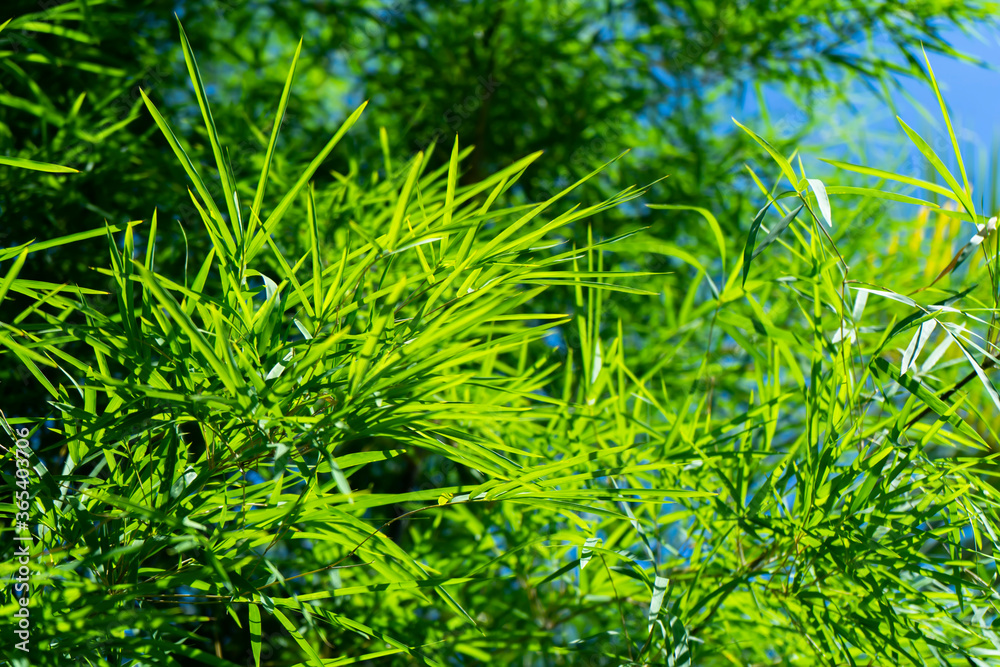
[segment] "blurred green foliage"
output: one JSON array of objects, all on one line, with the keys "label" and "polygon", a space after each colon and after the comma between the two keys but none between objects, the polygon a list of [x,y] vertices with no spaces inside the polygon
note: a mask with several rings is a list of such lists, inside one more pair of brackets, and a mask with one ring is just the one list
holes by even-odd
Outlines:
[{"label": "blurred green foliage", "polygon": [[[3,514],[13,534],[21,510],[34,522],[31,664],[156,665],[522,664],[531,665],[990,664],[998,658],[996,455],[1000,398],[994,386],[1000,265],[992,212],[978,210],[955,143],[926,142],[905,126],[901,142],[916,145],[934,177],[840,163],[818,175],[795,152],[820,121],[814,100],[848,104],[860,85],[888,98],[894,76],[926,76],[920,49],[954,55],[939,31],[993,19],[993,4],[938,2],[647,3],[421,2],[83,2],[7,4],[12,20],[0,33],[0,322],[4,431],[14,436],[5,456]],[[748,93],[782,90],[801,111],[782,125],[739,111]],[[9,501],[27,481],[32,483],[28,511]],[[7,546],[0,571],[13,577],[17,562]],[[25,479],[12,474],[19,456],[35,466]],[[12,665],[28,664],[10,643],[1,648]],[[1,613],[19,606],[8,589]]]}]

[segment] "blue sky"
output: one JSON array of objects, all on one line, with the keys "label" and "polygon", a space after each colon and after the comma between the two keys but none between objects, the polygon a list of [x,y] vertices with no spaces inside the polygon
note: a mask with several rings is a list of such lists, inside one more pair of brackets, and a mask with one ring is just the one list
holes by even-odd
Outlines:
[{"label": "blue sky", "polygon": [[[906,137],[896,118],[897,114],[930,144],[960,181],[957,163],[934,91],[924,79],[901,79],[902,91],[892,90],[893,107],[861,89],[852,98],[858,112],[851,113],[835,105],[825,110],[823,99],[817,100],[812,110],[800,109],[797,103],[772,90],[765,93],[771,123],[758,126],[765,134],[789,137],[803,128],[810,111],[820,114],[822,121],[803,137],[802,154],[809,169],[828,170],[817,160],[816,156],[833,157],[851,162],[877,166],[898,173],[940,181],[939,177],[929,172],[929,164]],[[995,145],[1000,152],[1000,30],[968,35],[954,29],[944,36],[959,51],[986,61],[990,68],[931,53],[929,58],[949,111],[977,203],[992,207],[1000,206],[1000,199],[995,199],[1000,165],[990,166],[989,159]],[[759,106],[751,92],[742,104],[742,113],[751,116]]]},{"label": "blue sky", "polygon": [[[958,50],[983,59],[995,69],[990,69],[932,54],[930,60],[943,95],[949,108],[952,120],[975,192],[980,193],[997,182],[997,174],[992,174],[992,183],[987,184],[983,179],[988,173],[987,161],[992,147],[1000,142],[1000,48],[1000,31],[984,32],[977,36],[966,35],[958,31],[952,31],[947,38]],[[935,125],[931,125],[912,104],[903,101],[899,106],[899,113],[911,126],[921,132],[932,132],[942,137],[947,136],[933,91],[927,84],[921,81],[907,81],[905,90],[932,114]],[[895,120],[887,113],[890,122]]]},{"label": "blue sky", "polygon": [[[941,56],[931,55],[930,60],[943,94],[952,112],[952,119],[958,133],[967,141],[980,141],[985,146],[989,146],[1000,130],[1000,115],[997,110],[1000,103],[1000,72],[988,69]],[[1000,32],[983,33],[978,37],[965,35],[958,31],[953,31],[947,35],[949,40],[958,50],[980,58],[1000,70]],[[914,81],[907,84],[907,90],[919,101],[930,109],[936,110],[937,104],[931,89],[925,83]]]},{"label": "blue sky", "polygon": [[[1000,32],[993,30],[970,35],[954,29],[944,35],[957,50],[985,61],[988,68],[940,55],[930,54],[929,58],[951,118],[973,189],[974,198],[988,207],[997,207],[996,189],[1000,182],[997,171],[999,165],[990,166],[991,153],[1000,148]],[[880,135],[892,138],[890,151],[901,159],[900,173],[940,180],[928,173],[912,173],[915,164],[927,164],[913,147],[908,155],[898,147],[909,144],[895,117],[896,113],[930,144],[958,178],[957,164],[935,94],[929,84],[921,80],[907,79],[903,82],[903,93],[895,92],[893,98],[897,108],[893,110],[886,106],[874,106],[859,121],[873,136]],[[906,166],[906,160],[911,157],[917,159]]]}]

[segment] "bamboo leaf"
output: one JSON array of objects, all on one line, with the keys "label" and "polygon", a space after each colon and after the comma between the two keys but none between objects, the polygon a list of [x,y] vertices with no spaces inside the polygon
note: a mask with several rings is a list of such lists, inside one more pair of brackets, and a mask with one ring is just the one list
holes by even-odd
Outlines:
[{"label": "bamboo leaf", "polygon": [[0,165],[4,165],[11,166],[23,169],[38,171],[49,173],[79,173],[79,171],[69,167],[29,160],[27,159],[8,156],[0,156]]},{"label": "bamboo leaf", "polygon": [[794,188],[798,181],[790,162],[765,140],[751,130],[740,123],[734,118],[732,118],[733,122],[764,148],[779,166],[783,174],[789,181]]}]

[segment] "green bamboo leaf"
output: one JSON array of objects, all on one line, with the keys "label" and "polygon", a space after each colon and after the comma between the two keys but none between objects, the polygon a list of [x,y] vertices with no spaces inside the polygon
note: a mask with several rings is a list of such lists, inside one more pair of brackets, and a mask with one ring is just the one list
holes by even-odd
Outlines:
[{"label": "green bamboo leaf", "polygon": [[826,188],[827,195],[853,195],[869,197],[886,200],[919,205],[934,209],[936,213],[941,211],[937,204],[926,200],[888,192],[872,188],[857,187],[849,186],[831,186]]},{"label": "green bamboo leaf", "polygon": [[648,616],[648,632],[652,633],[653,627],[656,620],[662,607],[666,592],[669,585],[669,579],[657,575],[654,580],[654,584]]},{"label": "green bamboo leaf", "polygon": [[962,188],[929,144],[900,118],[896,117],[904,131],[921,153],[929,160],[936,170],[945,180],[953,192],[953,198],[963,205],[967,212],[975,219],[976,213],[972,199]]},{"label": "green bamboo leaf", "polygon": [[16,167],[29,170],[40,171],[50,173],[79,173],[78,170],[68,167],[53,164],[34,161],[26,159],[7,156],[0,156],[0,165],[4,165]]},{"label": "green bamboo leaf", "polygon": [[264,222],[261,229],[255,235],[250,242],[245,256],[247,261],[256,256],[265,243],[265,238],[273,233],[278,224],[301,190],[312,177],[329,154],[345,134],[356,122],[368,103],[365,102],[352,113],[314,159]]},{"label": "green bamboo leaf", "polygon": [[255,667],[260,667],[261,643],[261,617],[259,607],[254,602],[249,605],[249,610],[251,646]]},{"label": "green bamboo leaf", "polygon": [[272,122],[271,134],[268,143],[260,176],[251,207],[251,218],[247,233],[248,237],[253,238],[255,230],[254,223],[261,219],[261,209],[279,131],[285,115],[293,78],[302,47],[302,38],[298,43],[287,75],[274,120]]},{"label": "green bamboo leaf", "polygon": [[827,190],[824,184],[818,179],[806,179],[816,195],[818,205],[826,223],[832,230],[832,214]]},{"label": "green bamboo leaf", "polygon": [[13,285],[30,251],[26,247],[17,257],[4,278],[0,283],[0,303],[2,303],[12,285]]},{"label": "green bamboo leaf", "polygon": [[764,218],[771,205],[770,200],[763,208],[759,210],[752,222],[748,233],[747,240],[744,246],[743,259],[742,283],[744,286],[748,277],[757,234],[758,233]]},{"label": "green bamboo leaf", "polygon": [[775,241],[778,237],[795,219],[805,205],[799,205],[798,207],[787,214],[772,228],[768,234],[755,249],[751,256],[751,260],[755,258],[767,247]]},{"label": "green bamboo leaf", "polygon": [[199,107],[201,111],[216,164],[234,235],[238,243],[242,241],[243,231],[240,227],[240,215],[238,209],[238,202],[235,195],[235,184],[231,179],[231,170],[227,160],[223,156],[221,144],[208,101],[207,94],[195,57],[180,19],[175,15],[180,36],[183,54]]},{"label": "green bamboo leaf", "polygon": [[704,217],[715,237],[723,267],[726,265],[725,239],[720,226],[716,218],[708,209],[701,207],[685,205],[653,204],[647,204],[647,207],[653,209],[678,210],[688,210],[697,212]]},{"label": "green bamboo leaf", "polygon": [[979,364],[953,330],[953,325],[943,327],[947,333],[954,341],[968,361],[996,408],[1000,411],[1000,395],[992,381],[986,373],[982,366]]},{"label": "green bamboo leaf", "polygon": [[591,537],[586,539],[581,551],[581,556],[579,560],[579,566],[581,571],[584,570],[592,558],[594,547],[599,546],[602,541],[602,539],[598,537]]},{"label": "green bamboo leaf", "polygon": [[[624,155],[624,153],[610,160],[569,186],[565,188],[544,202],[538,204],[518,219],[509,225],[495,237],[485,244],[469,258],[473,261],[489,257],[498,246],[516,233],[556,201],[592,178],[619,159]],[[499,185],[493,197],[497,196],[501,190]],[[533,159],[539,156],[540,152],[528,157]],[[506,188],[506,183],[500,184]]]},{"label": "green bamboo leaf", "polygon": [[317,667],[323,667],[324,663],[318,654],[312,646],[302,635],[297,628],[280,610],[275,607],[270,611],[286,629],[292,637],[295,642],[299,645],[309,658],[308,664]]},{"label": "green bamboo leaf", "polygon": [[[940,107],[949,135],[963,181],[963,192],[970,201],[972,192],[962,157],[960,149],[950,118],[947,108],[942,96],[932,68],[930,61],[922,44],[921,48],[927,68],[928,75]],[[974,211],[970,210],[970,213],[974,215]]]},{"label": "green bamboo leaf", "polygon": [[386,242],[387,249],[391,251],[395,249],[400,232],[407,205],[415,182],[422,166],[424,154],[423,152],[418,152],[413,161],[393,212],[393,216],[389,226],[388,235]]},{"label": "green bamboo leaf", "polygon": [[920,400],[944,420],[978,443],[982,443],[982,437],[958,415],[951,412],[948,405],[923,384],[912,377],[902,375],[897,367],[882,358],[878,357],[872,361],[871,365],[877,375],[891,379],[899,384]]},{"label": "green bamboo leaf", "polygon": [[56,238],[38,242],[33,241],[14,248],[8,248],[0,250],[0,261],[4,261],[17,255],[24,248],[28,248],[29,253],[70,244],[83,240],[104,236],[109,232],[115,233],[140,224],[143,221],[131,221],[123,224],[112,225],[82,232],[75,233]]},{"label": "green bamboo leaf", "polygon": [[[173,151],[180,161],[189,178],[215,221],[221,223],[223,219],[221,212],[218,208],[196,168],[182,147],[167,123],[143,90],[139,89],[141,96],[155,123],[159,128]],[[216,229],[230,255],[235,257],[237,246],[231,234],[224,224],[218,224]]]},{"label": "green bamboo leaf", "polygon": [[916,360],[926,343],[932,335],[937,323],[935,319],[928,319],[921,324],[917,329],[906,349],[903,355],[900,366],[900,374],[905,375],[915,366]]},{"label": "green bamboo leaf", "polygon": [[939,194],[958,203],[962,203],[954,191],[932,182],[878,169],[825,158],[819,158],[823,161],[838,168],[879,178],[903,183]]},{"label": "green bamboo leaf", "polygon": [[14,341],[6,332],[0,331],[0,344],[7,348],[17,357],[21,364],[27,368],[31,374],[56,401],[62,397],[59,392],[38,367],[37,362],[50,367],[56,367],[55,362]]},{"label": "green bamboo leaf", "polygon": [[233,373],[231,368],[219,358],[189,316],[179,305],[174,298],[162,288],[156,275],[147,270],[142,264],[132,261],[141,279],[188,337],[192,345],[207,361],[216,375],[220,378],[230,392],[240,400],[245,399],[242,391],[244,384],[239,376]]},{"label": "green bamboo leaf", "polygon": [[[459,150],[459,144],[458,135],[456,135],[448,166],[445,201],[442,217],[442,226],[446,228],[451,227],[455,206],[455,196],[458,178]],[[446,235],[442,240],[441,247],[441,255],[444,256],[448,249],[449,241],[450,237]]]},{"label": "green bamboo leaf", "polygon": [[732,118],[733,122],[742,129],[767,151],[780,168],[793,187],[795,187],[799,180],[796,176],[794,171],[788,160],[765,140],[751,130],[740,123],[734,118]]}]

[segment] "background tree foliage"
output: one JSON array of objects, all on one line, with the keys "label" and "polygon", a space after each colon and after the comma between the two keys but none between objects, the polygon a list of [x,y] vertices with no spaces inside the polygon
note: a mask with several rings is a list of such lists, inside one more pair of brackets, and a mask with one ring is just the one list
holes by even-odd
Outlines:
[{"label": "background tree foliage", "polygon": [[[847,102],[855,84],[880,87],[897,74],[929,76],[920,48],[951,54],[938,30],[993,16],[986,3],[396,3],[89,3],[19,6],[2,32],[3,241],[0,292],[4,432],[31,442],[32,654],[3,646],[11,664],[171,665],[506,664],[991,664],[1000,658],[996,585],[998,394],[993,382],[1000,267],[994,220],[975,198],[953,135],[942,155],[904,123],[899,139],[917,148],[934,176],[838,162],[822,170],[792,152],[819,117],[808,114],[781,143],[763,120],[739,113],[742,88],[777,86],[808,110],[813,95]],[[3,514],[15,533],[16,448],[5,445]],[[879,53],[861,42],[880,33],[894,49]],[[12,576],[18,564],[7,546],[0,571]],[[2,614],[19,607],[7,588]]]},{"label": "background tree foliage", "polygon": [[[71,183],[60,180],[59,197],[49,197],[44,184],[4,186],[3,221],[17,239],[30,236],[29,217],[67,231],[86,228],[74,211],[83,205],[96,215],[122,221],[131,216],[126,204],[146,180],[175,183],[176,168],[140,107],[139,88],[157,92],[178,117],[178,132],[202,143],[207,139],[193,116],[171,12],[188,17],[192,46],[203,55],[211,94],[240,103],[218,109],[219,130],[234,138],[234,164],[243,169],[264,144],[273,93],[284,81],[284,65],[304,36],[300,93],[286,117],[280,156],[298,162],[332,117],[343,117],[364,98],[372,101],[365,137],[386,126],[393,152],[409,156],[436,137],[447,144],[456,133],[475,150],[466,179],[475,180],[536,150],[546,150],[546,163],[525,176],[527,195],[535,200],[631,147],[641,154],[613,179],[645,184],[671,173],[659,191],[667,198],[722,208],[724,224],[752,210],[733,183],[746,156],[744,144],[725,122],[750,88],[776,86],[809,109],[812,94],[834,93],[824,106],[846,101],[857,83],[876,88],[895,75],[918,75],[918,48],[957,56],[939,34],[944,28],[993,21],[993,2],[687,2],[408,2],[229,2],[225,0],[42,3],[14,0],[4,6],[11,23],[4,32],[3,95],[0,104],[4,153],[39,159],[60,155],[64,163],[85,169],[87,176]],[[349,155],[336,156],[342,169],[350,158],[371,169],[382,162],[378,142],[351,138]],[[180,213],[188,198],[181,186],[157,192],[157,203],[174,217],[197,222],[197,217]],[[809,117],[793,129],[794,141],[810,131]],[[434,164],[445,164],[448,152],[438,147]]]}]

